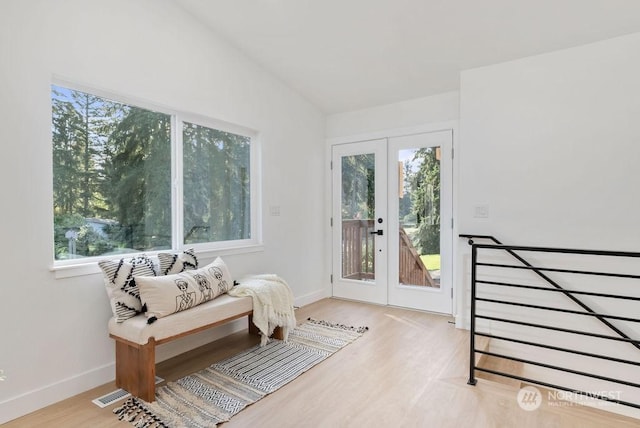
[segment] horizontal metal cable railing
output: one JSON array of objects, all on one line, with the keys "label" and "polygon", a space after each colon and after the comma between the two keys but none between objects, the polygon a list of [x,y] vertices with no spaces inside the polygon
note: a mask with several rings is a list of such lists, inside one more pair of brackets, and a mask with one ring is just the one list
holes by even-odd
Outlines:
[{"label": "horizontal metal cable railing", "polygon": [[[614,403],[640,409],[640,404],[605,395],[502,371],[478,366],[476,362],[477,354],[536,367],[639,389],[640,383],[605,373],[598,374],[550,363],[544,359],[544,352],[549,351],[578,356],[597,361],[607,361],[632,367],[640,365],[640,359],[633,357],[634,351],[640,357],[640,338],[635,334],[628,335],[613,323],[640,323],[640,284],[636,295],[606,292],[563,287],[556,281],[551,279],[546,273],[558,273],[571,275],[632,280],[640,280],[640,275],[630,273],[593,271],[584,269],[568,269],[533,265],[523,258],[521,254],[549,253],[554,255],[585,256],[635,259],[640,258],[640,253],[505,245],[493,237],[485,235],[459,235],[468,239],[472,249],[471,257],[470,348],[469,384],[476,385],[476,371],[487,373]],[[592,352],[562,344],[552,344],[524,337],[513,337],[488,331],[477,331],[478,320],[486,320],[500,326],[522,327],[561,333],[589,340],[595,339],[630,345],[631,358],[610,355],[598,352]],[[526,319],[529,313],[546,314],[557,313],[566,316],[596,319],[615,334],[604,334],[553,325],[554,317],[550,315],[544,318],[544,323]],[[526,358],[476,348],[476,336],[501,341],[539,350],[537,359]],[[533,291],[571,300],[578,307],[570,309],[518,301],[518,293]],[[528,285],[502,279],[484,278],[490,274],[479,272],[483,269],[511,273],[529,270],[550,286]],[[613,299],[633,305],[630,316],[614,313],[604,313],[594,310],[582,300],[583,296],[593,299]],[[509,254],[523,265],[479,261],[479,252],[491,252]],[[496,314],[485,308],[479,309],[479,302],[502,310]],[[497,290],[509,290],[510,300],[503,299]],[[487,297],[479,291],[488,289],[499,295]],[[476,244],[473,239],[491,240],[495,244]]]}]

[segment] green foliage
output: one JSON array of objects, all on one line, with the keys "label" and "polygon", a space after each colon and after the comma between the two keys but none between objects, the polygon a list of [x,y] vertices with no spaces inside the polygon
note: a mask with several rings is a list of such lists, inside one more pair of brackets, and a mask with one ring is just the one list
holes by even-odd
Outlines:
[{"label": "green foliage", "polygon": [[403,186],[405,190],[404,194],[399,197],[399,217],[402,224],[409,226],[415,225],[417,220],[415,215],[412,211],[412,207],[411,192],[409,191],[411,187],[411,176],[412,178],[411,166],[408,162],[404,162],[403,167]]},{"label": "green foliage", "polygon": [[107,253],[113,249],[113,243],[89,225],[88,221],[79,214],[59,214],[54,216],[54,250],[56,259],[63,259],[73,257],[69,252],[69,240],[66,236],[67,232],[72,231],[76,231],[75,246],[75,254],[79,254],[85,256],[97,256]]},{"label": "green foliage", "polygon": [[100,183],[100,154],[104,136],[109,130],[111,123],[107,118],[115,104],[101,98],[78,91],[73,91],[53,86],[52,91],[52,130],[54,181],[54,211],[66,213],[79,213],[85,216],[89,216],[105,208],[97,192]]},{"label": "green foliage", "polygon": [[436,157],[436,150],[433,148],[423,148],[416,151],[413,159],[421,161],[419,169],[411,176],[413,212],[415,214],[417,222],[417,246],[421,254],[436,254],[440,252],[440,162]]},{"label": "green foliage", "polygon": [[[52,86],[53,175],[55,226],[55,255],[56,259],[69,257],[70,245],[65,233],[70,230],[76,231],[75,255],[84,256],[101,255],[117,247],[148,249],[156,244],[140,237],[160,236],[165,248],[171,244],[167,235],[170,230],[170,163],[169,116],[134,108],[86,93]],[[86,222],[87,218],[103,218],[116,220],[118,225],[106,227],[104,232],[99,233]],[[147,227],[146,218],[152,218],[154,223],[162,223],[156,227]],[[166,162],[159,161],[158,156],[166,156]],[[149,204],[146,211],[140,204]],[[162,195],[154,200],[153,195]],[[163,151],[157,147],[164,145]]]},{"label": "green foliage", "polygon": [[104,176],[102,194],[112,216],[121,225],[115,236],[128,248],[139,249],[170,248],[171,244],[171,157],[170,116],[168,115],[134,107],[128,107],[122,111],[126,114],[116,125],[107,140],[105,151],[107,155],[103,164]]},{"label": "green foliage", "polygon": [[[52,85],[52,132],[55,229],[55,258],[99,255],[109,251],[166,249],[172,246],[172,182],[171,115],[126,105],[78,91]],[[183,139],[183,188],[185,243],[243,239],[250,238],[250,138],[184,122]],[[70,229],[76,232],[75,255],[68,254],[74,249],[65,235]]]},{"label": "green foliage", "polygon": [[189,123],[184,123],[183,131],[184,197],[184,224],[185,242],[190,243],[245,239],[250,238],[250,138]]},{"label": "green foliage", "polygon": [[418,226],[417,234],[418,246],[420,254],[436,254],[440,252],[440,225],[430,225],[423,223]]},{"label": "green foliage", "polygon": [[361,154],[363,155],[347,156],[342,157],[342,219],[371,219],[375,217],[375,154]]}]

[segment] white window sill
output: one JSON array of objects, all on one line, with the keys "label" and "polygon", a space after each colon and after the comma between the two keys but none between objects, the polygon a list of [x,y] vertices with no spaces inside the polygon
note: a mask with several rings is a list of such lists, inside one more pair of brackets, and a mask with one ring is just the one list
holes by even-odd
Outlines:
[{"label": "white window sill", "polygon": [[[56,262],[50,267],[50,271],[54,274],[55,279],[61,279],[82,276],[101,274],[102,272],[98,264],[99,260],[129,258],[142,253],[131,253],[108,257],[94,257],[72,261],[60,262]],[[244,254],[260,252],[264,251],[264,244],[251,244],[249,245],[220,249],[196,249],[196,254],[199,260],[206,259],[212,259],[218,256],[223,256]],[[158,252],[148,252],[147,255],[154,256]],[[166,250],[165,252],[172,252],[177,250]]]}]

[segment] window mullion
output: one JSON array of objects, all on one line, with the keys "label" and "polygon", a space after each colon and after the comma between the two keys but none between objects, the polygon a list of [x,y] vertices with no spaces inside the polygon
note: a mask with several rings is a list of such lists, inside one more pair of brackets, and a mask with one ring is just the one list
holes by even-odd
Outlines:
[{"label": "window mullion", "polygon": [[251,238],[256,242],[262,242],[262,191],[261,186],[262,182],[261,157],[260,145],[257,136],[254,137],[251,144],[250,165],[250,212]]},{"label": "window mullion", "polygon": [[173,219],[172,223],[173,231],[172,235],[173,239],[173,248],[181,249],[184,241],[183,230],[184,232],[183,183],[183,141],[182,122],[178,115],[172,115],[172,151],[173,155],[172,170],[172,205]]}]

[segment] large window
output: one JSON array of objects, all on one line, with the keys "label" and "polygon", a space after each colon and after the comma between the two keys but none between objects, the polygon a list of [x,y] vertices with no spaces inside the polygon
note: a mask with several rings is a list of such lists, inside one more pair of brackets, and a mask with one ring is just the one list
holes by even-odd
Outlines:
[{"label": "large window", "polygon": [[138,107],[89,93],[52,84],[51,92],[52,110],[54,236],[54,259],[61,260],[153,251],[181,247],[185,245],[211,249],[256,244],[255,144],[250,131],[238,131],[238,127],[212,125],[212,120],[185,120],[186,115]]}]

